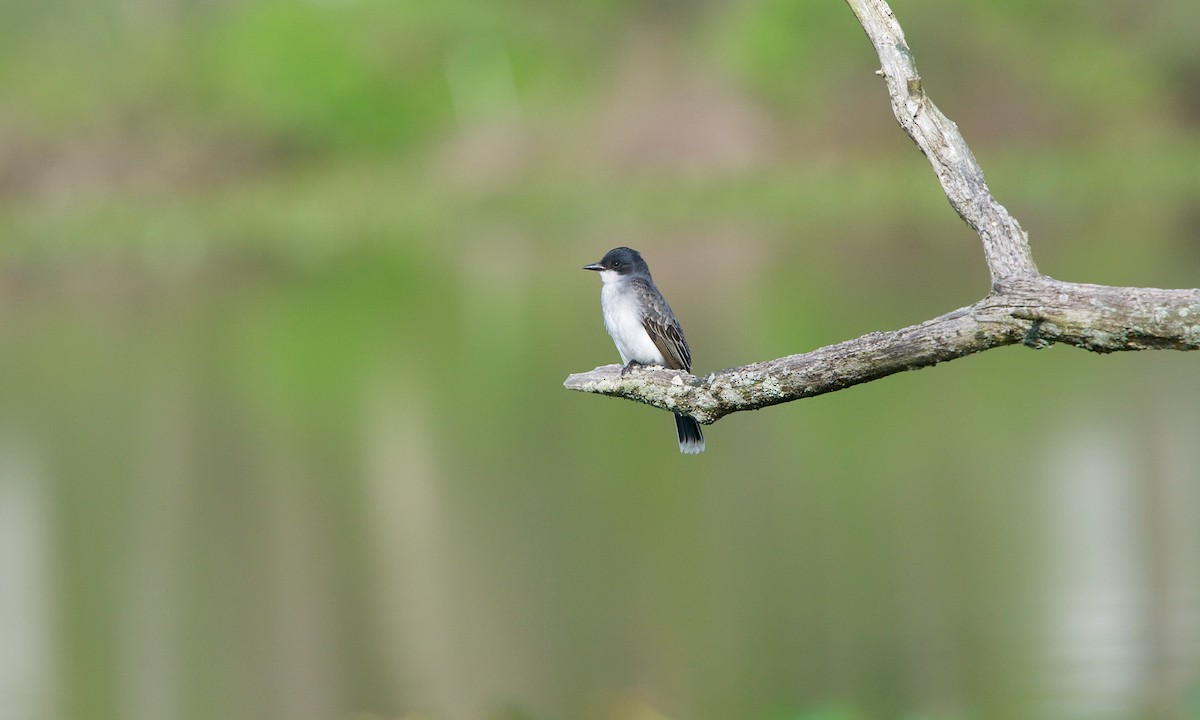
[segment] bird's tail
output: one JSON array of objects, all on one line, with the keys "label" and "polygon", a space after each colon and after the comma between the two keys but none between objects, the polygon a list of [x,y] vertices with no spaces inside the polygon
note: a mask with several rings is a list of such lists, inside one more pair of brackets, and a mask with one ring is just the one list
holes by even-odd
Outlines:
[{"label": "bird's tail", "polygon": [[680,452],[686,454],[697,454],[703,452],[706,447],[700,425],[697,420],[689,416],[676,414],[675,416]]}]

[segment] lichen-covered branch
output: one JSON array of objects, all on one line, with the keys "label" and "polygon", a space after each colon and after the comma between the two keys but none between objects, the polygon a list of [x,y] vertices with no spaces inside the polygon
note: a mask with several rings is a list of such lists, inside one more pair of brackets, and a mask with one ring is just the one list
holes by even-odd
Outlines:
[{"label": "lichen-covered branch", "polygon": [[1000,346],[1022,344],[1038,349],[1059,342],[1098,352],[1164,348],[1184,350],[1200,350],[1200,290],[1171,290],[1113,287],[1061,282],[1042,277],[1017,281],[1003,292],[995,292],[974,305],[900,330],[874,333],[806,353],[719,371],[703,378],[663,368],[636,369],[623,376],[619,364],[569,376],[564,385],[570,389],[626,398],[693,416],[706,425],[732,412],[751,410],[831,392],[907,370],[914,370]]},{"label": "lichen-covered branch", "polygon": [[976,160],[956,127],[927,97],[899,23],[885,0],[847,0],[877,51],[897,121],[927,156],[953,209],[979,234],[992,278],[992,293],[975,304],[900,330],[874,333],[806,353],[719,371],[703,378],[664,368],[643,368],[621,375],[621,366],[613,365],[569,376],[564,384],[570,389],[626,398],[692,416],[706,425],[734,412],[755,409],[834,391],[906,370],[918,369],[992,348],[1019,343],[1037,349],[1058,342],[1097,352],[1155,349],[1200,350],[1200,291],[1121,287],[1061,282],[1038,273],[1025,232],[1007,210],[992,197]]}]

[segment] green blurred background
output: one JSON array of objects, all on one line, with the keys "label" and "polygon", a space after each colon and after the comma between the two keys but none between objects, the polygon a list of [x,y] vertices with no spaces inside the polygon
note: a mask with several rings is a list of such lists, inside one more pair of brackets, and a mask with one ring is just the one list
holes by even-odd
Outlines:
[{"label": "green blurred background", "polygon": [[[641,249],[687,330],[699,374],[928,319],[983,297],[989,283],[978,241],[947,205],[925,160],[895,124],[871,47],[845,4],[831,0],[477,2],[472,0],[3,0],[0,18],[0,716],[6,719],[851,720],[870,718],[1200,718],[1200,355],[1167,352],[1098,356],[1067,348],[1009,348],[717,423],[702,457],[679,456],[668,413],[562,389],[566,374],[618,361],[600,320],[597,277],[578,269],[618,244]],[[1060,279],[1126,285],[1200,287],[1200,5],[1186,0],[895,2],[930,95],[966,134],[996,195],[1028,229],[1041,270]]]}]

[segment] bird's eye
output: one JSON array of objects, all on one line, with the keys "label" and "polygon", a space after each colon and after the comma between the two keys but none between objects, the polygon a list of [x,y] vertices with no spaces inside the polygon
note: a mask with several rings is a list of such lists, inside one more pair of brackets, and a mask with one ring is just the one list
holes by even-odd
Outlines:
[{"label": "bird's eye", "polygon": [[613,269],[619,268],[622,264],[620,261],[613,261],[612,264]]}]

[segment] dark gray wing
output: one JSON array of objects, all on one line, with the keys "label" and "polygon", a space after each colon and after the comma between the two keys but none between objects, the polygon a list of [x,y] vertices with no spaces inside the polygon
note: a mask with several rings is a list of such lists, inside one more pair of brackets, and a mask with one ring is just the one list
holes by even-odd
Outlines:
[{"label": "dark gray wing", "polygon": [[642,323],[648,334],[665,359],[669,368],[691,371],[691,357],[689,348],[681,327],[668,304],[651,281],[641,277],[635,277],[630,280],[634,288],[640,295],[645,313]]}]

